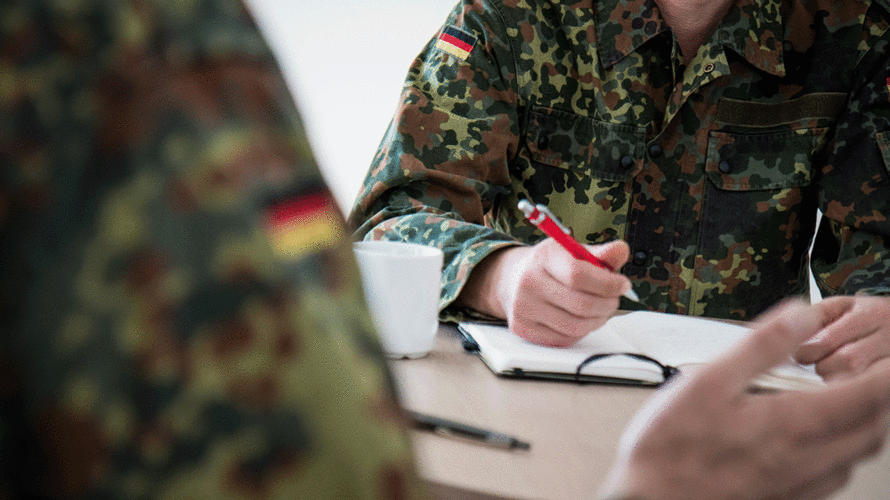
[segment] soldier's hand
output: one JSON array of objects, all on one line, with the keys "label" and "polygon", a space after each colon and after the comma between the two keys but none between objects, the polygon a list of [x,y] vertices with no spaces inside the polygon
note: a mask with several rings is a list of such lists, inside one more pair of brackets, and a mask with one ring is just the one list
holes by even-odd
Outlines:
[{"label": "soldier's hand", "polygon": [[824,328],[797,352],[797,360],[802,363],[815,363],[817,372],[825,378],[829,379],[861,373],[873,364],[890,358],[890,297],[857,295],[832,297],[817,303],[814,307],[818,308],[826,319]]},{"label": "soldier's hand", "polygon": [[[547,239],[532,247],[513,247],[502,250],[490,256],[477,266],[458,303],[506,320],[513,333],[534,343],[553,346],[569,346],[604,324],[617,309],[620,296],[632,287],[627,277],[577,259],[551,239]],[[617,270],[628,260],[629,247],[621,240],[602,245],[587,245],[588,250]]]},{"label": "soldier's hand", "polygon": [[794,303],[769,312],[748,339],[727,355],[689,377],[681,377],[656,395],[630,424],[620,446],[618,460],[602,491],[605,496],[625,495],[664,500],[681,499],[714,500],[821,499],[845,484],[854,465],[877,452],[886,437],[890,414],[890,359],[872,365],[862,374],[833,383],[818,391],[756,394],[746,391],[752,378],[765,370],[788,359],[789,355],[822,326],[822,310]]}]

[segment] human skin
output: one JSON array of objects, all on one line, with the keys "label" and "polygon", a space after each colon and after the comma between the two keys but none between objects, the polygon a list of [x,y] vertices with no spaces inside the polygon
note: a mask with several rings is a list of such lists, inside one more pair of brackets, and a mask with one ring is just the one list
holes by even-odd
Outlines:
[{"label": "human skin", "polygon": [[812,392],[749,393],[749,381],[759,373],[785,360],[805,341],[833,320],[823,308],[795,303],[780,306],[764,315],[747,341],[726,356],[689,377],[681,378],[659,393],[637,415],[625,432],[614,468],[601,492],[607,498],[640,498],[666,500],[695,498],[701,500],[820,499],[844,486],[855,464],[879,451],[890,425],[890,361],[886,358],[865,368],[862,372],[828,384],[826,388]]},{"label": "human skin", "polygon": [[890,297],[855,295],[831,297],[823,300],[816,305],[826,320],[826,325],[816,336],[801,347],[796,354],[796,359],[803,364],[815,364],[818,373],[827,379],[831,379],[860,374],[874,364],[886,361],[890,356]]},{"label": "human skin", "polygon": [[[577,259],[553,240],[549,238],[533,246],[517,246],[501,250],[486,258],[474,271],[456,303],[495,317],[507,320],[511,332],[536,344],[564,347],[571,345],[604,324],[617,309],[621,295],[631,288],[629,278]],[[629,252],[628,245],[621,240],[602,245],[585,245],[592,253],[616,270],[628,260]]]}]

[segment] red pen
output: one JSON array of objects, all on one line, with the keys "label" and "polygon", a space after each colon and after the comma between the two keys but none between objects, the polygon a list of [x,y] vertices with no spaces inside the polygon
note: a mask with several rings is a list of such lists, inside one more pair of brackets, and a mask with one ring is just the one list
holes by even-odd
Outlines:
[{"label": "red pen", "polygon": [[[582,245],[570,236],[570,231],[544,206],[540,204],[534,205],[527,200],[519,200],[518,207],[528,220],[544,232],[548,236],[552,238],[576,258],[589,262],[600,268],[615,272],[612,267],[592,254]],[[623,295],[628,299],[638,302],[639,298],[633,290],[630,290]]]}]

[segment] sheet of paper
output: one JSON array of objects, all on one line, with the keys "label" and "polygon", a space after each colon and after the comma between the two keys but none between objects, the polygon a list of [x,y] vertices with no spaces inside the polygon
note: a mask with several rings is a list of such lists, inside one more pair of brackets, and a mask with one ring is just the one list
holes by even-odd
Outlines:
[{"label": "sheet of paper", "polygon": [[606,329],[610,334],[622,338],[637,348],[638,352],[660,360],[664,364],[680,367],[684,365],[708,363],[743,340],[749,332],[748,328],[739,325],[694,317],[642,311],[614,317],[602,328],[590,334],[595,335]]}]

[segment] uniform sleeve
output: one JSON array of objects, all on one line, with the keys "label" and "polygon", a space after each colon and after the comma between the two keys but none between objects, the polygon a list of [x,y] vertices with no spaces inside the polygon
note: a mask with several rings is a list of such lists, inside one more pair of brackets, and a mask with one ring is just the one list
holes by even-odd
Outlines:
[{"label": "uniform sleeve", "polygon": [[47,41],[35,52],[25,43],[13,78],[54,77],[31,95],[28,87],[9,110],[29,126],[0,144],[19,146],[0,155],[17,174],[3,179],[16,186],[4,191],[21,209],[4,221],[3,269],[23,269],[14,283],[4,278],[3,331],[16,333],[4,342],[1,371],[12,366],[22,382],[13,399],[1,400],[4,436],[16,437],[2,445],[8,489],[42,498],[334,498],[367,499],[421,498],[401,410],[362,296],[345,223],[317,169],[285,83],[243,4],[234,0],[186,2],[115,2],[85,2],[96,9],[78,16],[76,6],[43,7],[47,2],[19,2],[19,28],[48,30],[31,39]]},{"label": "uniform sleeve", "polygon": [[868,40],[871,48],[857,66],[861,84],[852,94],[829,148],[829,154],[819,177],[819,204],[824,217],[817,232],[812,253],[814,276],[823,296],[860,293],[877,294],[890,294],[890,174],[890,90],[888,45],[890,34],[887,30],[888,14],[884,8],[874,5],[868,15],[863,37]]},{"label": "uniform sleeve", "polygon": [[458,311],[448,309],[448,305],[456,298],[474,266],[495,249],[518,244],[516,239],[492,228],[490,217],[510,185],[508,162],[516,153],[519,143],[519,109],[522,105],[517,94],[513,50],[498,12],[486,2],[465,0],[457,5],[438,34],[431,40],[411,66],[401,96],[400,104],[372,163],[349,219],[358,239],[384,239],[419,243],[442,248],[446,257],[440,306],[445,320],[459,317]]}]

